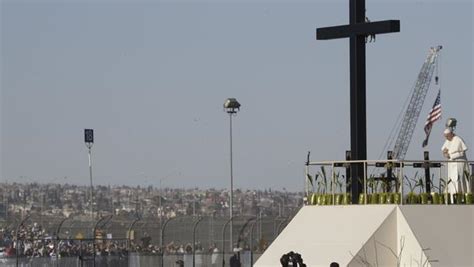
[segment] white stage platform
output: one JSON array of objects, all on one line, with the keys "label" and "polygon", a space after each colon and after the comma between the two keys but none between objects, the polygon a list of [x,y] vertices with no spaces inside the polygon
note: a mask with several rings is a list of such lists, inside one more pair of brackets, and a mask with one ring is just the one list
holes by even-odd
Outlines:
[{"label": "white stage platform", "polygon": [[466,266],[474,267],[474,205],[368,205],[351,205],[347,206],[304,206],[294,218],[258,260],[254,266],[259,267],[281,267],[280,260],[282,255],[292,251],[301,254],[305,264],[309,267],[323,266],[328,267],[331,262],[336,262],[343,266]]}]

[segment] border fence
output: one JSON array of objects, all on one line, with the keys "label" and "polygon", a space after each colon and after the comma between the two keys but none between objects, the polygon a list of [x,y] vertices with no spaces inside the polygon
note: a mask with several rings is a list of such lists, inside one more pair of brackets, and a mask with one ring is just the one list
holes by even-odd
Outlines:
[{"label": "border fence", "polygon": [[230,266],[230,257],[236,257],[243,266],[251,266],[265,250],[293,217],[237,216],[232,217],[234,244],[230,245],[230,229],[228,225],[231,220],[227,217],[203,216],[205,217],[184,216],[168,218],[157,218],[123,217],[108,215],[91,220],[90,216],[81,216],[66,218],[43,218],[39,216],[27,216],[21,219],[13,218],[2,223],[0,266],[18,266],[31,267],[54,266],[113,266],[117,267],[128,266],[134,267],[149,266]]}]

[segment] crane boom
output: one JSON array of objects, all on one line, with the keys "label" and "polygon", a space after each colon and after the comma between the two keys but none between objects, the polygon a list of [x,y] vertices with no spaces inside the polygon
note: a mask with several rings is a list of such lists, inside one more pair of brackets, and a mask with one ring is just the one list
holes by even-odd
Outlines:
[{"label": "crane boom", "polygon": [[393,159],[404,159],[413,135],[420,113],[430,85],[438,56],[442,46],[430,48],[428,55],[421,69],[412,92],[411,98],[403,118],[402,122],[393,150]]}]

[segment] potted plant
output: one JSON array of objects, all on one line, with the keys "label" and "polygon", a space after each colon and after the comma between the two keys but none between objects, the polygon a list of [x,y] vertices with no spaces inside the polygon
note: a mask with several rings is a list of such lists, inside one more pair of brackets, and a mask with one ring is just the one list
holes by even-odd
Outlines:
[{"label": "potted plant", "polygon": [[419,203],[424,204],[429,204],[429,195],[425,190],[425,186],[422,178],[419,178],[418,180],[417,178],[416,185],[414,186],[419,187]]},{"label": "potted plant", "polygon": [[[409,186],[410,192],[408,193],[406,203],[409,204],[416,204],[418,199],[418,197],[414,191],[416,188],[416,183],[412,183],[409,178],[405,175],[405,177],[404,177],[407,182],[408,186]],[[416,178],[412,179],[416,181],[417,173],[415,173],[415,177]]]},{"label": "potted plant", "polygon": [[379,193],[379,204],[385,204],[387,201],[388,193],[387,195],[387,190],[388,186],[387,182],[384,178],[384,174],[381,175],[381,180],[379,184],[383,192]]},{"label": "potted plant", "polygon": [[[448,203],[457,204],[463,204],[464,202],[464,194],[458,192],[456,187],[454,187],[455,192],[452,196],[452,202],[450,199],[450,194],[448,193],[446,193],[446,196],[448,200]],[[445,186],[449,186],[449,185],[452,181],[452,179],[449,179],[447,185]]]},{"label": "potted plant", "polygon": [[[325,205],[325,201],[326,185],[326,181],[323,177],[317,184],[318,184],[317,197],[317,204],[320,205]],[[319,177],[319,174],[314,175]]]},{"label": "potted plant", "polygon": [[321,169],[317,175],[317,176],[322,178],[320,180],[318,183],[318,191],[317,204],[320,205],[328,205],[332,199],[329,199],[328,195],[327,194],[327,185],[328,187],[326,172],[324,166],[321,166]]},{"label": "potted plant", "polygon": [[[402,182],[397,182],[395,188],[395,192],[391,193],[388,193],[387,198],[387,203],[390,204],[401,204],[401,199],[402,199],[400,191],[401,183]],[[400,180],[398,176],[396,176],[397,181],[399,181]]]},{"label": "potted plant", "polygon": [[[360,205],[365,204],[366,200],[365,202],[366,199],[368,204],[369,202],[370,204],[369,200],[369,196],[367,190],[367,185],[365,185],[366,194],[363,193],[363,192],[359,194],[359,200],[358,202]],[[364,182],[360,178],[359,176],[358,181],[359,183],[363,185],[364,185]],[[367,200],[366,197],[365,196],[367,195]]]},{"label": "potted plant", "polygon": [[[346,180],[344,175],[342,175],[341,178],[341,186],[340,190],[342,194],[342,204],[344,205],[348,205],[352,204],[351,195],[350,193],[344,193],[342,185],[343,185],[345,180]],[[350,189],[351,183],[351,182],[350,180],[346,182],[346,187],[349,187]]]},{"label": "potted plant", "polygon": [[308,203],[311,205],[315,205],[317,204],[319,189],[319,185],[318,183],[318,188],[316,192],[315,192],[314,188],[314,184],[316,183],[318,176],[318,174],[315,174],[315,176],[314,181],[312,177],[308,172],[306,175],[306,177],[311,185],[312,192],[313,192],[310,197]]},{"label": "potted plant", "polygon": [[334,178],[336,185],[337,188],[339,193],[336,193],[335,198],[335,205],[340,205],[344,204],[343,201],[343,180],[341,180],[341,176],[339,172],[337,173],[336,173]]},{"label": "potted plant", "polygon": [[441,194],[435,191],[441,191],[440,188],[433,183],[434,177],[434,175],[433,174],[430,183],[431,181],[431,187],[432,187],[434,191],[432,192],[431,193],[432,204],[444,204],[441,201],[440,196]]},{"label": "potted plant", "polygon": [[446,189],[449,183],[451,183],[451,179],[449,179],[447,183],[445,179],[441,179],[440,177],[439,184],[440,203],[441,204],[451,204],[451,200],[450,193],[447,193]]},{"label": "potted plant", "polygon": [[370,204],[379,204],[379,193],[377,193],[379,185],[379,181],[376,180],[374,176],[371,176],[368,180],[368,186],[370,189],[370,196],[368,200],[370,200]]},{"label": "potted plant", "polygon": [[472,190],[472,182],[474,178],[474,173],[473,175],[469,175],[469,171],[465,169],[464,174],[467,182],[468,188],[469,186],[468,193],[465,193],[465,204],[474,204],[473,194],[471,190]]}]

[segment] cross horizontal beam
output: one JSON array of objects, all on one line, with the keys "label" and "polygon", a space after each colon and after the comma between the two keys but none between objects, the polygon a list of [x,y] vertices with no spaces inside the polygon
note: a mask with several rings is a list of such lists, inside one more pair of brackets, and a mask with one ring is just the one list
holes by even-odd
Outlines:
[{"label": "cross horizontal beam", "polygon": [[336,26],[320,28],[317,29],[316,38],[318,40],[325,40],[343,38],[351,37],[359,35],[364,35],[379,34],[395,32],[400,32],[400,20],[386,20],[384,21],[370,22]]}]

